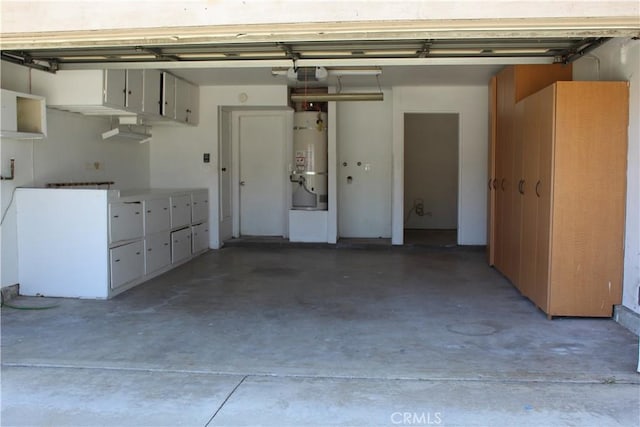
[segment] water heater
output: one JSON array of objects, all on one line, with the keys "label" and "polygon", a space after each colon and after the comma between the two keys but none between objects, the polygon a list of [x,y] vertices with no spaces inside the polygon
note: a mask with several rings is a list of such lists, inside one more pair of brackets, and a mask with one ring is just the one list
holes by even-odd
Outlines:
[{"label": "water heater", "polygon": [[293,145],[294,157],[291,178],[293,184],[292,195],[292,203],[293,209],[328,210],[328,165],[327,158],[328,154],[327,147],[327,114],[323,112],[305,111],[305,112],[294,112]]}]

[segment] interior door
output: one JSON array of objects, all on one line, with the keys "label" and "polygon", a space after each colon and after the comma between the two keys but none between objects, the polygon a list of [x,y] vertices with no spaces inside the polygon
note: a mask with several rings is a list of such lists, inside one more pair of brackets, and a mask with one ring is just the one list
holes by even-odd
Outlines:
[{"label": "interior door", "polygon": [[248,114],[239,116],[239,181],[240,235],[261,236],[287,236],[285,228],[286,223],[285,216],[287,212],[285,201],[286,197],[285,180],[288,175],[285,164],[286,132],[292,130],[287,128],[287,116],[285,112],[276,112],[269,114]]}]

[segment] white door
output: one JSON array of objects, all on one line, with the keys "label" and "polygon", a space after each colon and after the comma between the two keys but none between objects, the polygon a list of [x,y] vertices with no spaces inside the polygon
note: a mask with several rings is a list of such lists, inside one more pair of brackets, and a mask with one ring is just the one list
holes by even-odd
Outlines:
[{"label": "white door", "polygon": [[219,183],[220,187],[219,196],[219,242],[221,243],[233,237],[232,201],[231,198],[232,191],[231,180],[231,167],[232,163],[231,158],[231,152],[232,136],[231,132],[232,126],[232,113],[228,110],[222,109],[220,113],[220,122],[221,126],[220,130],[219,163]]},{"label": "white door", "polygon": [[240,210],[239,227],[240,235],[263,236],[284,236],[288,234],[285,229],[286,222],[285,217],[287,211],[285,182],[287,175],[285,159],[285,151],[287,144],[287,131],[293,132],[287,128],[287,115],[284,111],[271,113],[243,114],[239,116],[239,206]]}]

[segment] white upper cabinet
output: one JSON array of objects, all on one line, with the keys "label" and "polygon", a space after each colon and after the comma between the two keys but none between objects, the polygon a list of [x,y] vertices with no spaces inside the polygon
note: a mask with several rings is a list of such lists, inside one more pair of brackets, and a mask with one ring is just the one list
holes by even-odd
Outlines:
[{"label": "white upper cabinet", "polygon": [[198,124],[199,104],[199,88],[169,73],[156,70],[62,70],[55,73],[34,72],[32,78],[33,92],[46,98],[48,107],[80,113],[87,115],[120,116],[134,116],[141,115],[143,119],[169,124],[173,121],[193,125]]},{"label": "white upper cabinet", "polygon": [[143,90],[144,86],[143,79],[143,70],[126,70],[126,82],[125,107],[130,110],[140,113],[143,112]]},{"label": "white upper cabinet", "polygon": [[181,122],[196,125],[198,121],[199,92],[198,87],[184,80],[176,79],[176,112],[175,119]]},{"label": "white upper cabinet", "polygon": [[163,71],[162,76],[162,108],[161,113],[163,117],[171,119],[175,119],[176,105],[175,91],[176,91],[176,77]]},{"label": "white upper cabinet", "polygon": [[161,95],[162,91],[161,80],[161,72],[157,70],[143,70],[143,81],[144,85],[143,92],[142,111],[144,115],[153,116],[159,116],[161,113]]},{"label": "white upper cabinet", "polygon": [[81,113],[87,115],[115,115],[122,116],[137,114],[125,108],[126,70],[63,70],[55,73],[32,72],[32,91],[45,97],[49,106],[57,109]]},{"label": "white upper cabinet", "polygon": [[103,92],[104,96],[103,104],[112,106],[118,108],[122,108],[126,107],[126,70],[104,70],[103,74],[104,78],[104,88]]}]

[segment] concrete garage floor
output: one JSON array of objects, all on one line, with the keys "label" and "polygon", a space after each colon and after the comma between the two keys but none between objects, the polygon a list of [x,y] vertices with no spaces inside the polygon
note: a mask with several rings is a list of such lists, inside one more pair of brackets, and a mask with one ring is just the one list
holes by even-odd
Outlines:
[{"label": "concrete garage floor", "polygon": [[210,252],[185,265],[108,301],[19,298],[13,304],[58,303],[56,308],[34,312],[2,308],[2,425],[100,426],[326,426],[333,425],[366,426],[421,425],[472,426],[637,426],[640,419],[640,376],[635,372],[639,338],[609,319],[557,319],[550,321],[486,263],[482,251],[465,249],[390,249],[250,248],[234,247]]}]

